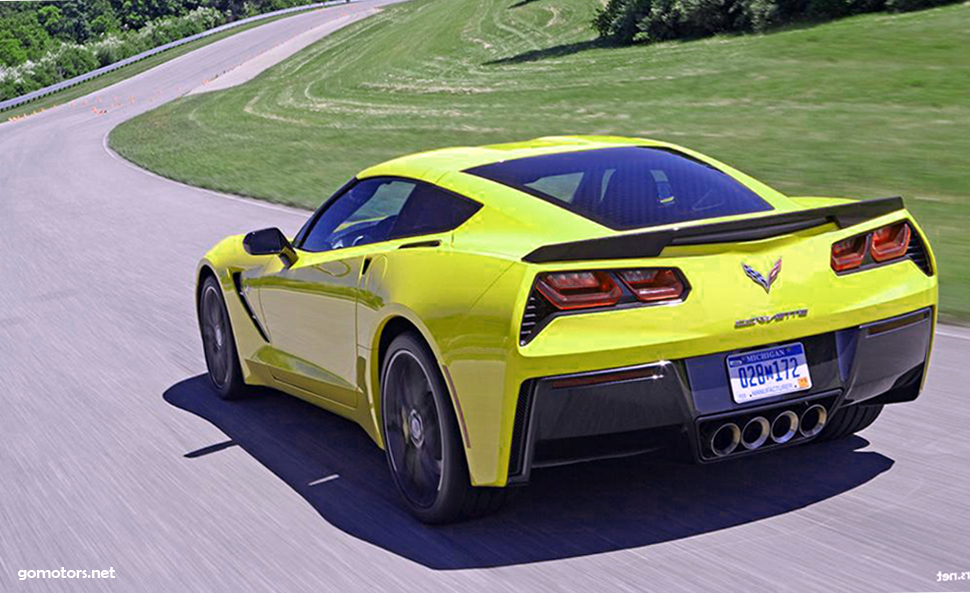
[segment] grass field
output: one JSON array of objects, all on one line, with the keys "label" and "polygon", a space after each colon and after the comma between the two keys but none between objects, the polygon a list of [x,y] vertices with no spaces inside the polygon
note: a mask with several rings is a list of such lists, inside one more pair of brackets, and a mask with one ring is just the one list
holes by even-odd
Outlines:
[{"label": "grass field", "polygon": [[293,15],[288,14],[269,18],[232,28],[163,52],[80,84],[14,108],[0,112],[0,123],[23,116],[47,110],[74,100],[131,77],[189,52],[237,33]]},{"label": "grass field", "polygon": [[598,47],[588,26],[595,3],[583,0],[412,0],[336,33],[239,88],[178,100],[120,126],[111,134],[110,144],[124,156],[158,173],[200,186],[311,207],[362,167],[403,153],[451,145],[476,144],[566,133],[605,133],[653,137],[684,144],[722,159],[792,195],[868,197],[903,195],[929,232],[941,261],[943,310],[949,319],[970,320],[970,58],[967,48],[970,4],[896,15],[871,15],[763,36],[724,37],[692,42],[618,48]]}]

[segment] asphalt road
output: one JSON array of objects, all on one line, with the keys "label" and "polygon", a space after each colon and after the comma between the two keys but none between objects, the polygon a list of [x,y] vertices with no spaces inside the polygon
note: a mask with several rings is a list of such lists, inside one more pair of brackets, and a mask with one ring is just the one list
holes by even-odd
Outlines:
[{"label": "asphalt road", "polygon": [[[381,455],[359,428],[296,400],[272,393],[241,403],[220,402],[207,387],[193,306],[193,274],[198,256],[224,235],[275,225],[292,232],[306,213],[192,189],[148,174],[107,153],[103,138],[117,123],[195,88],[238,63],[266,53],[300,33],[379,3],[368,2],[285,19],[230,37],[71,104],[0,128],[0,577],[1,591],[319,592],[324,591],[846,591],[969,590],[970,581],[938,582],[938,572],[970,572],[970,442],[965,435],[970,422],[970,331],[945,327],[939,332],[927,390],[918,402],[891,407],[860,437],[707,468],[637,459],[542,471],[509,509],[488,519],[447,528],[425,528],[400,509]],[[114,580],[18,580],[18,570],[115,568]]]}]

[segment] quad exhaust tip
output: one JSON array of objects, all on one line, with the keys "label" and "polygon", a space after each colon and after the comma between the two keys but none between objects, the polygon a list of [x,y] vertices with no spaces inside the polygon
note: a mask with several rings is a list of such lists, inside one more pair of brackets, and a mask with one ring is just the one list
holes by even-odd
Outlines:
[{"label": "quad exhaust tip", "polygon": [[812,437],[820,433],[825,426],[827,421],[827,410],[821,405],[816,404],[810,407],[802,414],[799,424],[799,433],[805,437]]},{"label": "quad exhaust tip", "polygon": [[731,423],[727,423],[720,426],[711,436],[709,446],[716,457],[723,457],[729,455],[736,449],[741,439],[741,431],[737,424]]},{"label": "quad exhaust tip", "polygon": [[741,427],[734,422],[728,422],[721,425],[711,434],[708,444],[714,457],[725,457],[731,455],[740,447],[747,450],[754,450],[760,448],[770,440],[775,444],[785,444],[800,435],[806,438],[814,437],[823,430],[827,422],[827,409],[822,405],[816,404],[811,406],[799,416],[795,411],[789,410],[782,411],[770,421],[763,416],[757,416],[749,420]]},{"label": "quad exhaust tip", "polygon": [[770,424],[766,418],[759,416],[748,421],[742,431],[741,439],[741,443],[746,449],[751,450],[757,449],[765,443],[769,437],[770,429]]},{"label": "quad exhaust tip", "polygon": [[783,444],[791,440],[798,433],[799,425],[799,418],[794,412],[789,410],[781,413],[774,419],[771,425],[770,435],[773,442],[777,444]]}]

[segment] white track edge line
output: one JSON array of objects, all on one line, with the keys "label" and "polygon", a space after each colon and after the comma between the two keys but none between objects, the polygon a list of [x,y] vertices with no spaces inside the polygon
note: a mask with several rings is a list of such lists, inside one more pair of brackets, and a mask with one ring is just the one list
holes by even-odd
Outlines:
[{"label": "white track edge line", "polygon": [[937,330],[936,335],[952,338],[968,341],[970,341],[970,336],[951,333],[945,331]]}]

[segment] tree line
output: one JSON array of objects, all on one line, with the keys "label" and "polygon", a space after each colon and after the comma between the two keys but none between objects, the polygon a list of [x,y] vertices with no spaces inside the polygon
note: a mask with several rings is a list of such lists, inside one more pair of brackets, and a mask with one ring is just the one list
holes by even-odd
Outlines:
[{"label": "tree line", "polygon": [[862,13],[884,11],[897,12],[915,10],[956,2],[960,0],[609,0],[596,11],[593,24],[600,37],[614,43],[624,44],[704,37],[721,33],[763,32],[772,28],[799,22],[820,22]]},{"label": "tree line", "polygon": [[276,10],[311,3],[315,0],[65,0],[34,2],[0,2],[0,100],[11,98],[73,77],[158,46],[208,29],[223,23]]}]

